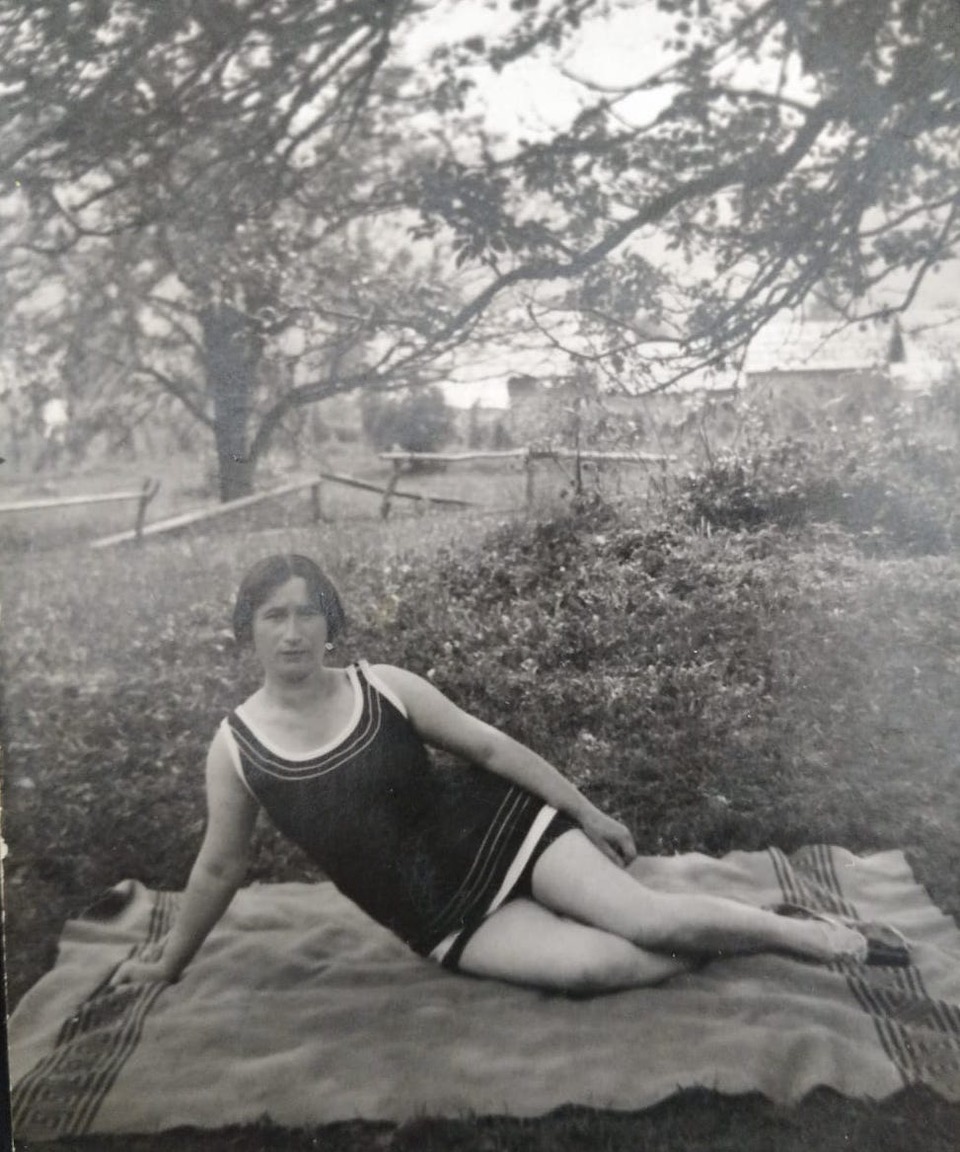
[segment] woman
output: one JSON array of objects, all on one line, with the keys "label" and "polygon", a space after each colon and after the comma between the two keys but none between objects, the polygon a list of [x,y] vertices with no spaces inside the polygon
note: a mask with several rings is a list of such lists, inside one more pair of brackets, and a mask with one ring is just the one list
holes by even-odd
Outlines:
[{"label": "woman", "polygon": [[[314,858],[347,896],[418,952],[460,972],[569,992],[588,993],[656,984],[715,955],[773,950],[816,961],[867,958],[868,944],[861,932],[836,921],[792,918],[716,896],[662,894],[646,888],[623,869],[637,854],[629,830],[599,810],[546,761],[511,738],[461,710],[426,680],[400,668],[383,665],[328,666],[326,659],[345,624],[338,592],[312,561],[299,555],[272,556],[252,568],[241,584],[233,614],[237,642],[251,646],[263,670],[262,686],[220,725],[210,747],[206,769],[208,824],[177,918],[157,960],[127,960],[113,982],[176,981],[243,882],[255,819],[261,806],[280,829]],[[445,749],[468,763],[462,771],[443,771],[432,763],[424,745]]]}]

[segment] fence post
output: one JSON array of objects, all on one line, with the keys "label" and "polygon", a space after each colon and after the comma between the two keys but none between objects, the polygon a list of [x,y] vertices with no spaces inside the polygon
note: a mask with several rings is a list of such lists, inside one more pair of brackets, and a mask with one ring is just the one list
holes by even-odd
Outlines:
[{"label": "fence post", "polygon": [[139,545],[142,541],[142,537],[147,506],[156,495],[160,487],[160,481],[146,479],[143,484],[138,501],[134,532],[135,536],[135,542]]},{"label": "fence post", "polygon": [[524,460],[524,467],[526,475],[525,494],[526,492],[526,506],[528,511],[532,508],[534,497],[534,460],[531,448],[528,446]]},{"label": "fence post", "polygon": [[383,520],[388,518],[390,511],[391,499],[400,479],[400,471],[401,463],[399,459],[393,460],[393,472],[383,493],[380,512]]}]

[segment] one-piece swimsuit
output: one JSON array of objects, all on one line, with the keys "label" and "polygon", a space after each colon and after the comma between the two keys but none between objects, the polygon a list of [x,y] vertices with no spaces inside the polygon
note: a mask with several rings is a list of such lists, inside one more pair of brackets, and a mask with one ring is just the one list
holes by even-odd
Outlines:
[{"label": "one-piece swimsuit", "polygon": [[540,849],[571,823],[531,793],[494,773],[470,765],[438,766],[428,752],[399,699],[364,661],[346,668],[354,693],[354,711],[343,733],[307,755],[290,755],[255,731],[242,705],[222,722],[241,779],[278,829],[306,852],[343,894],[414,949],[454,968],[466,941],[486,917],[512,895]]}]

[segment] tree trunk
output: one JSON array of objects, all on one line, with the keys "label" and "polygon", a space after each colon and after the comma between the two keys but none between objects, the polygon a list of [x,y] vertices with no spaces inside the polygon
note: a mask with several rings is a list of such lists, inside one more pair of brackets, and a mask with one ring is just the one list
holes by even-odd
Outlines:
[{"label": "tree trunk", "polygon": [[204,337],[207,383],[213,401],[214,429],[217,455],[220,501],[226,502],[252,494],[255,462],[248,450],[248,425],[262,344],[256,327],[247,316],[227,305],[215,305],[204,309],[200,316]]}]

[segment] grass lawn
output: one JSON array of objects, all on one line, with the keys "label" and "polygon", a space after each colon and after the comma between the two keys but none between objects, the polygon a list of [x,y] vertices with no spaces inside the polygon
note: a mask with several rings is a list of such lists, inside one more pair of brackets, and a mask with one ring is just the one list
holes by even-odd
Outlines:
[{"label": "grass lawn", "polygon": [[[955,699],[960,656],[960,559],[953,555],[867,557],[839,531],[696,534],[633,512],[597,512],[544,527],[505,524],[503,512],[403,514],[383,523],[368,513],[316,524],[265,512],[134,550],[35,547],[4,560],[6,913],[10,1006],[50,966],[61,925],[105,887],[131,875],[156,888],[182,888],[202,831],[202,753],[219,719],[254,683],[255,671],[226,633],[235,581],[250,560],[289,548],[318,556],[342,588],[353,623],[349,652],[429,670],[460,702],[542,750],[635,829],[641,851],[709,851],[831,840],[858,851],[902,846],[940,907],[960,918],[960,714]],[[918,1089],[880,1103],[848,1101],[821,1090],[793,1109],[703,1092],[687,1093],[637,1116],[570,1109],[535,1121],[499,1118],[337,1125],[306,1133],[259,1128],[57,1142],[42,1147],[85,1152],[298,1149],[472,1149],[823,1150],[952,1152],[960,1135],[960,1109]],[[280,881],[315,875],[299,855],[265,830],[258,834],[252,878]]]}]

